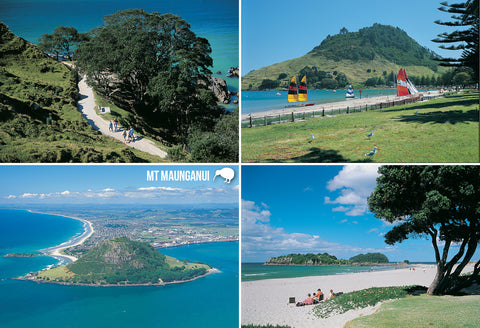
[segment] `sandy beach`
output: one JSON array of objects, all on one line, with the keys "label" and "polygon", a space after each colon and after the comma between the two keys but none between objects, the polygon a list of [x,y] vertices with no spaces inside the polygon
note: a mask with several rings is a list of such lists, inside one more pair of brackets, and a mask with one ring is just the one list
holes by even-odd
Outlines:
[{"label": "sandy beach", "polygon": [[[391,270],[336,275],[251,281],[241,283],[241,324],[259,324],[288,325],[295,328],[326,327],[342,327],[347,322],[360,316],[374,313],[380,305],[358,310],[351,310],[343,314],[324,319],[316,318],[312,313],[313,306],[297,307],[293,304],[288,303],[290,297],[295,297],[296,302],[305,300],[308,293],[312,293],[319,288],[327,295],[331,288],[335,292],[349,292],[374,287],[417,285],[429,286],[433,280],[436,272],[436,265],[415,265],[415,271],[408,268]],[[463,269],[465,273],[473,270],[470,265]]]},{"label": "sandy beach", "polygon": [[77,258],[73,256],[62,254],[61,251],[67,248],[79,245],[81,244],[94,233],[93,226],[91,222],[84,219],[73,217],[69,217],[69,218],[81,221],[84,225],[84,231],[81,235],[71,239],[59,245],[40,250],[41,252],[48,256],[50,256],[67,263],[71,263],[77,260]]},{"label": "sandy beach", "polygon": [[[392,95],[381,96],[366,98],[358,98],[342,101],[318,104],[311,106],[281,108],[252,113],[246,113],[242,112],[242,120],[247,120],[250,116],[254,117],[275,116],[281,114],[288,114],[294,112],[308,112],[325,110],[326,114],[334,110],[343,109],[348,107],[353,108],[365,107],[366,105],[371,106],[377,104],[395,101],[401,101],[410,98],[410,96],[399,97]],[[421,93],[425,96],[435,97],[441,95],[440,91],[434,90]]]}]

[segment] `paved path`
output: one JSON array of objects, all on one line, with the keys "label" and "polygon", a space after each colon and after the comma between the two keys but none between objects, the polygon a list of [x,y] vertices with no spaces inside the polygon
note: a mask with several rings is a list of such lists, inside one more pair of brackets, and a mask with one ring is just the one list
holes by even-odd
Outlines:
[{"label": "paved path", "polygon": [[[123,134],[124,129],[119,126],[117,132],[112,132],[108,130],[109,122],[103,119],[96,111],[96,106],[92,88],[87,85],[85,76],[82,76],[78,84],[79,94],[79,100],[77,104],[77,108],[92,127],[103,134],[111,137],[124,143]],[[126,145],[159,157],[163,158],[167,157],[167,153],[159,148],[150,140],[136,136],[134,142],[125,143]]]}]

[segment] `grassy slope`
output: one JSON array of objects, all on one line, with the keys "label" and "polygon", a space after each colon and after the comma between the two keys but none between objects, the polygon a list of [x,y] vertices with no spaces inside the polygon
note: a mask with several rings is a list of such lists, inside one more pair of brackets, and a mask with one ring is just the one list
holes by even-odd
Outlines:
[{"label": "grassy slope", "polygon": [[[35,46],[14,35],[0,22],[0,162],[158,162],[163,159],[133,149],[102,135],[89,126],[76,109],[75,98],[77,94],[76,85],[76,76],[63,65],[46,56]],[[47,118],[51,118],[51,124],[47,125]]]},{"label": "grassy slope", "polygon": [[446,327],[480,327],[480,316],[478,316],[478,309],[480,305],[480,296],[429,296],[423,295],[421,296],[412,296],[392,302],[386,303],[381,306],[377,313],[356,319],[346,324],[346,328],[386,327],[435,327],[439,328]]},{"label": "grassy slope", "polygon": [[[383,70],[389,73],[393,70],[394,64],[377,56],[374,60],[360,60],[356,62],[349,60],[334,61],[312,53],[306,55],[279,63],[274,64],[251,72],[242,77],[242,90],[248,90],[251,83],[253,87],[258,87],[261,83],[263,79],[269,79],[276,80],[280,73],[286,73],[289,77],[283,81],[282,86],[290,82],[291,77],[306,66],[315,66],[324,71],[330,72],[337,71],[345,74],[350,82],[357,88],[359,84],[364,82],[369,78],[382,76]],[[437,76],[447,70],[443,67],[439,67],[437,74],[427,67],[423,66],[405,66],[408,76]],[[370,73],[366,72],[368,68],[372,71]],[[398,71],[399,67],[397,64],[397,73]]]},{"label": "grassy slope", "polygon": [[[117,239],[107,240],[92,248],[83,256],[75,262],[70,264],[57,267],[39,272],[36,278],[51,281],[65,281],[69,282],[80,281],[93,281],[97,283],[106,283],[105,277],[117,274],[123,274],[128,278],[128,272],[132,270],[137,271],[155,271],[161,267],[166,271],[171,271],[177,268],[184,267],[179,271],[198,269],[202,268],[208,271],[210,266],[203,264],[177,260],[176,258],[166,256],[156,250],[151,246],[145,243],[131,241],[125,238],[115,238]],[[149,281],[142,281],[143,284]]]},{"label": "grassy slope", "polygon": [[[457,95],[404,106],[392,107],[383,111],[377,110],[353,114],[314,118],[303,122],[287,123],[271,126],[242,129],[242,162],[381,162],[386,163],[429,162],[478,162],[479,155],[478,124],[478,93]],[[374,146],[378,147],[376,156],[366,158],[364,154],[372,150]],[[371,138],[365,137],[373,129],[375,135]],[[312,132],[315,137],[313,141],[309,139]]]}]

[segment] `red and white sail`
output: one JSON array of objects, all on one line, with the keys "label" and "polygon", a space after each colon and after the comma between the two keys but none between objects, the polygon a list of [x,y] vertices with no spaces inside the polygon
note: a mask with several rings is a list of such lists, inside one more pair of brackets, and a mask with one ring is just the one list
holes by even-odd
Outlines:
[{"label": "red and white sail", "polygon": [[408,78],[405,70],[404,69],[400,69],[398,74],[397,81],[397,96],[404,96],[418,93],[418,91]]}]

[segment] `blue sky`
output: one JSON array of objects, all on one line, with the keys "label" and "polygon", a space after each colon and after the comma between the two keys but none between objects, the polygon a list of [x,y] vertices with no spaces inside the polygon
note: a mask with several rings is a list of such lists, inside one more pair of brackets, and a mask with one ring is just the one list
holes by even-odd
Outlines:
[{"label": "blue sky", "polygon": [[327,253],[346,259],[361,253],[376,252],[384,253],[392,261],[435,261],[433,248],[430,240],[418,239],[410,239],[393,246],[385,244],[383,235],[390,230],[391,225],[376,218],[368,210],[367,197],[375,189],[378,165],[309,165],[299,166],[293,165],[274,166],[266,165],[242,166],[242,208],[241,212],[242,232],[242,262],[262,262],[273,256],[286,255],[292,253]]},{"label": "blue sky", "polygon": [[[229,184],[220,176],[215,177],[216,170],[220,170],[226,166],[197,165],[191,166],[177,165],[13,165],[1,165],[0,170],[0,180],[2,184],[0,191],[0,204],[16,205],[33,204],[74,204],[78,203],[121,204],[179,204],[238,203],[239,191],[238,166],[227,166],[233,169],[235,173],[235,177]],[[190,181],[186,182],[161,181],[161,172],[158,173],[158,181],[147,181],[147,171],[153,170],[203,170],[208,171],[209,181]]]},{"label": "blue sky", "polygon": [[342,27],[346,27],[349,31],[354,32],[377,23],[399,27],[423,46],[428,48],[445,57],[458,56],[459,52],[446,51],[438,48],[439,44],[431,42],[439,33],[452,31],[454,28],[434,24],[434,20],[450,21],[450,15],[438,10],[441,0],[417,0],[387,1],[370,0],[356,1],[350,0],[336,1],[314,0],[295,1],[277,0],[242,0],[241,27],[242,31],[241,60],[242,75],[246,74],[253,69],[258,69],[262,67],[304,55],[318,45],[328,34],[333,35],[338,34]]}]

